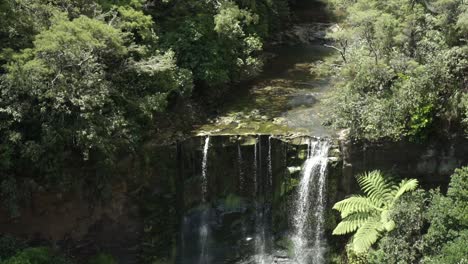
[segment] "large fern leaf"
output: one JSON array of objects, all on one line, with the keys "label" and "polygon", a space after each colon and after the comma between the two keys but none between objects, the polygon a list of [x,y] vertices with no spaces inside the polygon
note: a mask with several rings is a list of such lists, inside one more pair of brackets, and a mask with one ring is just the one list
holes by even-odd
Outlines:
[{"label": "large fern leaf", "polygon": [[385,179],[380,171],[375,170],[362,175],[357,178],[358,183],[363,191],[367,196],[374,204],[374,205],[379,207],[386,203],[386,194],[390,194],[392,190],[391,187],[391,183]]},{"label": "large fern leaf", "polygon": [[368,213],[356,213],[351,215],[350,215],[342,220],[336,227],[333,231],[333,235],[342,235],[351,233],[355,231],[360,227],[373,218],[372,214]]},{"label": "large fern leaf", "polygon": [[393,190],[391,193],[393,198],[391,202],[392,206],[404,193],[415,190],[418,186],[418,180],[416,179],[404,179],[406,180],[402,180],[398,186],[394,186]]},{"label": "large fern leaf", "polygon": [[364,192],[368,196],[355,195],[336,203],[333,207],[341,213],[342,220],[333,231],[333,235],[341,235],[355,232],[352,241],[353,250],[357,253],[364,253],[379,239],[383,232],[389,232],[395,228],[395,222],[390,218],[390,214],[396,201],[406,192],[414,190],[418,187],[418,181],[414,179],[410,180],[403,180],[397,185],[392,186],[392,182],[388,180],[382,175],[380,171],[372,171],[357,178],[359,184]]},{"label": "large fern leaf", "polygon": [[364,253],[380,238],[382,229],[383,229],[382,224],[378,219],[374,219],[370,221],[368,221],[364,224],[357,230],[352,239],[353,250],[357,253]]},{"label": "large fern leaf", "polygon": [[341,213],[341,217],[344,218],[354,213],[369,213],[377,211],[379,211],[379,208],[378,208],[366,197],[358,195],[354,195],[337,203],[332,208],[337,210]]}]

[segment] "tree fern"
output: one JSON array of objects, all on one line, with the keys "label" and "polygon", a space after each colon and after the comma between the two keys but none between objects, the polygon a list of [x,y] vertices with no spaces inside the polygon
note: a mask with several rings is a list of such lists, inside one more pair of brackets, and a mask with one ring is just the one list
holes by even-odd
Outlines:
[{"label": "tree fern", "polygon": [[418,186],[418,181],[415,179],[411,179],[407,180],[402,180],[399,185],[399,186],[393,189],[392,194],[392,203],[394,204],[398,199],[402,195],[406,192],[412,191],[416,189]]},{"label": "tree fern", "polygon": [[384,178],[380,171],[372,171],[362,175],[357,178],[359,184],[364,193],[366,194],[369,199],[379,206],[383,204],[391,198],[390,195],[392,188],[391,182]]},{"label": "tree fern", "polygon": [[378,218],[373,218],[375,219],[371,219],[362,225],[356,232],[352,239],[352,243],[353,249],[356,253],[362,253],[367,251],[380,237],[382,232],[382,228],[381,223]]},{"label": "tree fern", "polygon": [[342,220],[333,231],[333,235],[342,235],[355,232],[351,241],[352,249],[358,253],[362,253],[366,251],[381,237],[383,233],[393,230],[395,226],[394,221],[390,218],[390,214],[396,201],[405,193],[416,189],[418,185],[418,181],[414,179],[406,180],[402,180],[398,185],[394,185],[382,175],[381,171],[373,171],[357,177],[358,184],[367,196],[358,195],[354,195],[337,203],[332,207],[341,213]]},{"label": "tree fern", "polygon": [[337,203],[333,206],[333,209],[335,209],[341,212],[341,217],[344,218],[351,214],[357,213],[374,212],[375,210],[379,210],[381,208],[376,207],[373,202],[369,201],[370,200],[366,197],[357,195],[355,195],[348,198]]},{"label": "tree fern", "polygon": [[360,227],[367,222],[372,218],[372,214],[368,213],[355,213],[343,219],[336,227],[333,231],[334,236],[335,235],[342,235],[354,232],[355,231]]}]

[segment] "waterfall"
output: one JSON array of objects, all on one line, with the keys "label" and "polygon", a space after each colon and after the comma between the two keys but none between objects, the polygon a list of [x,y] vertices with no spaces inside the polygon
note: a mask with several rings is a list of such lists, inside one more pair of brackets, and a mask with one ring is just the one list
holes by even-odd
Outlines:
[{"label": "waterfall", "polygon": [[262,162],[263,161],[262,156],[262,140],[261,136],[258,136],[257,140],[258,144],[258,167],[257,165],[258,172],[258,176],[257,174],[259,180],[258,181],[259,184],[257,185],[259,194],[263,194],[264,186],[263,188],[264,184],[263,185],[264,180],[262,170],[263,169]]},{"label": "waterfall", "polygon": [[254,257],[255,263],[262,264],[267,264],[266,255],[266,238],[265,221],[264,206],[260,200],[262,193],[262,189],[260,185],[263,181],[260,181],[262,177],[262,173],[261,166],[262,166],[261,137],[258,137],[256,143],[254,147],[254,162],[253,166],[254,170],[253,176],[254,174],[255,210],[255,236],[254,245],[255,255]]},{"label": "waterfall", "polygon": [[324,220],[325,206],[326,198],[325,200],[326,188],[326,176],[328,149],[330,148],[327,141],[322,148],[324,152],[320,153],[322,160],[320,164],[318,169],[319,177],[318,183],[316,188],[317,194],[315,216],[315,221],[313,227],[314,233],[314,237],[313,252],[312,257],[313,263],[324,263],[325,242],[323,237],[324,231]]},{"label": "waterfall", "polygon": [[[199,260],[199,264],[205,264],[209,262],[209,258],[208,253],[206,249],[207,247],[207,243],[209,235],[208,216],[208,212],[209,208],[203,208],[200,219],[199,234],[200,256]],[[208,135],[205,140],[203,152],[202,167],[202,201],[204,205],[206,202],[207,196],[208,182],[207,173],[208,155],[210,138]]]},{"label": "waterfall", "polygon": [[238,158],[237,156],[238,161],[238,165],[239,181],[239,192],[242,193],[244,184],[244,178],[243,163],[243,159],[241,149],[241,145],[239,144],[237,144]]},{"label": "waterfall", "polygon": [[272,180],[273,175],[272,168],[272,157],[271,142],[272,136],[269,136],[268,141],[268,182],[270,186],[272,186],[273,178]]},{"label": "waterfall", "polygon": [[[328,158],[329,143],[326,141],[318,141],[310,142],[309,140],[307,151],[307,158],[302,169],[300,182],[298,188],[297,198],[294,209],[293,220],[294,231],[291,239],[294,247],[294,253],[296,261],[301,264],[320,264],[324,262],[323,257],[325,248],[322,241],[324,220],[323,216],[325,207],[325,196],[324,196],[326,180],[326,170]],[[312,231],[308,226],[309,212],[315,210]],[[315,195],[315,201],[310,199],[312,194]],[[313,240],[310,244],[309,239],[313,233]],[[313,203],[315,208],[310,208]]]},{"label": "waterfall", "polygon": [[202,170],[202,201],[204,202],[206,201],[207,191],[208,182],[207,175],[207,170],[208,154],[210,138],[210,136],[207,136],[205,139],[204,147],[203,151]]},{"label": "waterfall", "polygon": [[257,178],[258,165],[257,162],[257,149],[258,143],[257,140],[254,146],[254,151],[253,168],[253,176],[254,194],[255,199],[257,196],[258,187]]}]

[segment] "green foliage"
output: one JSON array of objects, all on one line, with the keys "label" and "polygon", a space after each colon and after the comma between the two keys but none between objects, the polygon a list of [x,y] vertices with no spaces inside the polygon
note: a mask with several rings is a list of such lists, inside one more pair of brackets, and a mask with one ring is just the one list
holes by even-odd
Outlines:
[{"label": "green foliage", "polygon": [[424,214],[426,210],[429,197],[425,191],[419,189],[401,197],[395,205],[390,217],[395,223],[396,228],[382,237],[379,241],[375,250],[370,250],[366,258],[368,263],[417,263],[420,259],[422,255],[423,245],[422,234],[425,223],[425,219]]},{"label": "green foliage", "polygon": [[366,196],[354,195],[346,199],[336,203],[333,208],[341,213],[342,220],[333,231],[333,235],[343,235],[356,232],[351,239],[352,250],[358,254],[366,252],[382,235],[382,234],[393,230],[395,226],[395,222],[391,219],[390,214],[394,211],[395,204],[404,193],[412,191],[417,188],[418,182],[414,179],[401,181],[399,185],[393,185],[378,171],[373,171],[358,177],[358,183]]},{"label": "green foliage", "polygon": [[4,260],[5,260],[13,256],[18,252],[26,248],[26,244],[22,241],[14,237],[7,235],[0,237],[0,263]]},{"label": "green foliage", "polygon": [[[7,0],[0,3],[0,153],[0,188],[2,199],[14,216],[18,216],[23,191],[43,187],[55,187],[65,191],[82,184],[99,188],[92,192],[103,193],[120,157],[133,153],[159,126],[156,116],[166,111],[171,100],[191,95],[194,84],[201,90],[252,77],[260,72],[262,65],[260,56],[264,40],[289,17],[287,0],[211,1],[188,0],[184,1],[105,0],[94,1],[52,0]],[[82,168],[77,178],[73,168]],[[29,183],[29,188],[21,185]]]},{"label": "green foliage", "polygon": [[468,230],[465,229],[459,233],[459,236],[453,240],[448,242],[442,248],[439,254],[435,256],[427,258],[424,263],[437,264],[441,263],[448,264],[455,264],[466,263],[468,260],[467,258],[468,254]]},{"label": "green foliage", "polygon": [[440,258],[445,258],[447,253],[454,248],[456,248],[459,242],[456,242],[451,246],[452,241],[457,241],[466,240],[466,230],[468,230],[468,208],[467,204],[468,198],[468,167],[464,167],[456,170],[452,177],[446,197],[436,191],[426,216],[431,225],[427,233],[424,237],[426,244],[426,257],[430,260]]},{"label": "green foliage", "polygon": [[93,257],[89,260],[89,264],[117,264],[117,262],[113,256],[109,254],[108,254],[101,253]]},{"label": "green foliage", "polygon": [[[178,67],[174,51],[162,49],[155,34],[152,17],[143,13],[141,1],[110,1],[114,4],[100,6],[93,1],[49,1],[33,0],[29,1],[11,0],[1,4],[0,16],[8,16],[8,24],[0,26],[0,39],[9,35],[13,42],[2,42],[0,48],[4,48],[0,62],[3,66],[0,76],[0,158],[0,181],[2,201],[7,205],[14,216],[18,215],[23,190],[30,190],[26,186],[16,187],[27,182],[31,186],[45,185],[49,187],[60,187],[64,192],[73,185],[86,183],[102,190],[109,177],[75,177],[67,170],[73,166],[96,169],[96,174],[110,174],[118,157],[133,151],[155,124],[154,115],[165,110],[170,96],[189,96],[193,87],[191,71]],[[30,179],[23,179],[17,176],[35,175]]]},{"label": "green foliage", "polygon": [[389,216],[395,223],[395,229],[384,234],[375,247],[365,254],[358,254],[350,252],[351,263],[364,263],[368,264],[389,263],[463,263],[468,253],[466,247],[468,232],[467,204],[468,198],[467,186],[468,182],[468,166],[456,170],[452,177],[446,196],[437,191],[426,192],[428,191],[418,190],[402,197],[396,203]]},{"label": "green foliage", "polygon": [[[37,144],[43,145],[65,146],[74,145],[81,150],[84,159],[88,159],[91,151],[95,150],[107,156],[111,155],[119,145],[129,143],[135,140],[132,129],[137,123],[128,115],[136,110],[133,105],[140,105],[141,114],[163,110],[167,93],[189,83],[179,75],[170,54],[154,54],[146,59],[137,61],[129,56],[128,41],[125,33],[101,21],[81,16],[71,21],[65,20],[57,22],[49,29],[36,36],[33,49],[28,49],[15,56],[7,66],[7,73],[3,79],[2,91],[5,96],[2,99],[2,112],[7,113],[13,126],[23,123],[34,124],[29,128],[36,133],[27,136],[27,131],[8,131],[7,135],[13,133],[19,134],[19,139],[15,139],[16,143],[22,139],[33,139],[37,137],[39,141],[32,143],[32,147],[37,148]],[[154,78],[153,82],[145,83],[137,82],[134,91],[125,87],[131,83],[121,77],[128,74],[139,75],[144,78],[148,75]],[[27,151],[37,156],[29,158],[36,160],[44,153],[39,151]]]},{"label": "green foliage", "polygon": [[225,199],[224,202],[225,210],[228,211],[233,211],[240,210],[242,207],[244,202],[242,198],[234,194],[230,193]]},{"label": "green foliage", "polygon": [[[260,17],[246,9],[242,9],[235,3],[231,1],[221,1],[218,7],[214,2],[195,1],[191,0],[175,4],[174,11],[162,21],[163,27],[161,41],[165,47],[173,49],[177,56],[177,60],[182,67],[192,70],[195,80],[209,86],[216,86],[221,84],[246,78],[256,75],[260,70],[262,63],[258,55],[262,48],[262,41],[258,35],[258,30],[254,27],[259,23]],[[186,15],[186,9],[192,9],[196,15]]]},{"label": "green foliage", "polygon": [[463,118],[462,121],[466,128],[465,131],[465,132],[468,136],[468,93],[466,93],[462,96],[460,104],[460,108],[464,110],[462,113]]},{"label": "green foliage", "polygon": [[4,261],[0,262],[2,264],[70,264],[67,260],[60,256],[55,255],[50,249],[43,247],[37,247],[35,248],[27,248],[20,252],[14,256]]},{"label": "green foliage", "polygon": [[396,140],[406,137],[418,141],[424,140],[432,130],[450,129],[452,124],[457,125],[465,118],[464,107],[458,105],[460,101],[458,94],[465,94],[467,61],[466,44],[462,22],[466,12],[466,6],[459,1],[436,0],[429,3],[425,1],[393,0],[383,2],[370,0],[349,1],[345,0],[330,0],[332,4],[341,15],[345,15],[342,22],[327,36],[334,42],[333,46],[339,51],[342,61],[338,68],[334,62],[324,64],[333,67],[330,71],[333,76],[335,89],[328,100],[330,111],[328,122],[336,127],[343,128],[350,128],[352,137],[373,140],[385,138]]},{"label": "green foliage", "polygon": [[423,137],[424,135],[424,130],[428,128],[432,121],[432,117],[433,107],[432,105],[427,105],[417,109],[416,108],[416,112],[412,114],[410,118],[409,125],[410,128],[408,132],[408,135],[414,137],[418,136]]}]

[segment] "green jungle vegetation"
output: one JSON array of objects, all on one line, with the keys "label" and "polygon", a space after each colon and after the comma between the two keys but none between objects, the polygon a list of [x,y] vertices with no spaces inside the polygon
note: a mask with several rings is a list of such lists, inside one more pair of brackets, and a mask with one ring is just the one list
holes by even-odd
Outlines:
[{"label": "green jungle vegetation", "polygon": [[329,34],[329,38],[333,40],[333,48],[337,50],[337,57],[325,62],[322,70],[332,75],[334,80],[334,94],[329,98],[330,112],[327,122],[336,127],[349,128],[352,137],[372,141],[385,139],[395,141],[407,138],[420,142],[432,135],[446,135],[455,131],[467,133],[468,129],[468,44],[468,5],[462,0],[390,0],[386,1],[372,0],[329,0],[341,22]]},{"label": "green jungle vegetation", "polygon": [[398,184],[394,184],[379,171],[373,171],[358,177],[359,184],[365,195],[354,195],[335,204],[333,208],[340,212],[342,219],[333,232],[334,235],[340,235],[354,233],[347,243],[345,257],[335,257],[333,263],[373,264],[384,263],[406,263],[459,264],[467,261],[468,251],[468,192],[468,166],[456,170],[452,176],[446,196],[439,189],[428,191],[419,188],[416,180],[403,180]]},{"label": "green jungle vegetation", "polygon": [[[196,100],[207,94],[222,95],[234,84],[258,76],[265,62],[262,51],[272,36],[291,23],[291,1],[276,0],[4,0],[0,2],[0,201],[13,218],[21,215],[21,210],[31,193],[40,190],[67,192],[79,189],[87,195],[102,198],[109,196],[117,165],[122,158],[136,153],[148,139],[157,136],[161,117],[182,100]],[[408,140],[424,144],[430,137],[448,137],[453,134],[468,135],[468,4],[462,0],[327,0],[337,23],[327,34],[329,48],[336,49],[336,55],[323,61],[311,74],[330,77],[334,89],[326,100],[329,111],[325,124],[341,129],[347,129],[354,140],[375,142]],[[334,263],[468,263],[468,166],[454,171],[447,192],[420,189],[416,180],[393,181],[378,170],[356,177],[363,192],[336,203],[334,207],[343,218],[334,231],[334,235],[348,235],[349,240],[344,251],[333,258]],[[63,264],[76,262],[54,246],[46,247],[31,245],[17,238],[0,235],[0,264]],[[91,264],[117,264],[113,257],[102,252],[86,261]]]},{"label": "green jungle vegetation", "polygon": [[[108,192],[107,185],[119,160],[136,152],[147,138],[157,137],[158,115],[168,110],[168,104],[176,98],[189,98],[194,92],[217,93],[225,85],[255,76],[262,68],[261,52],[264,41],[273,33],[279,30],[289,19],[289,8],[286,0],[201,1],[197,0],[181,1],[105,0],[101,1],[83,0],[7,0],[0,3],[0,194],[13,215],[18,215],[21,199],[37,188],[56,188],[63,191],[79,188],[90,191],[92,195],[105,196]],[[79,167],[79,177],[75,173]]]}]

